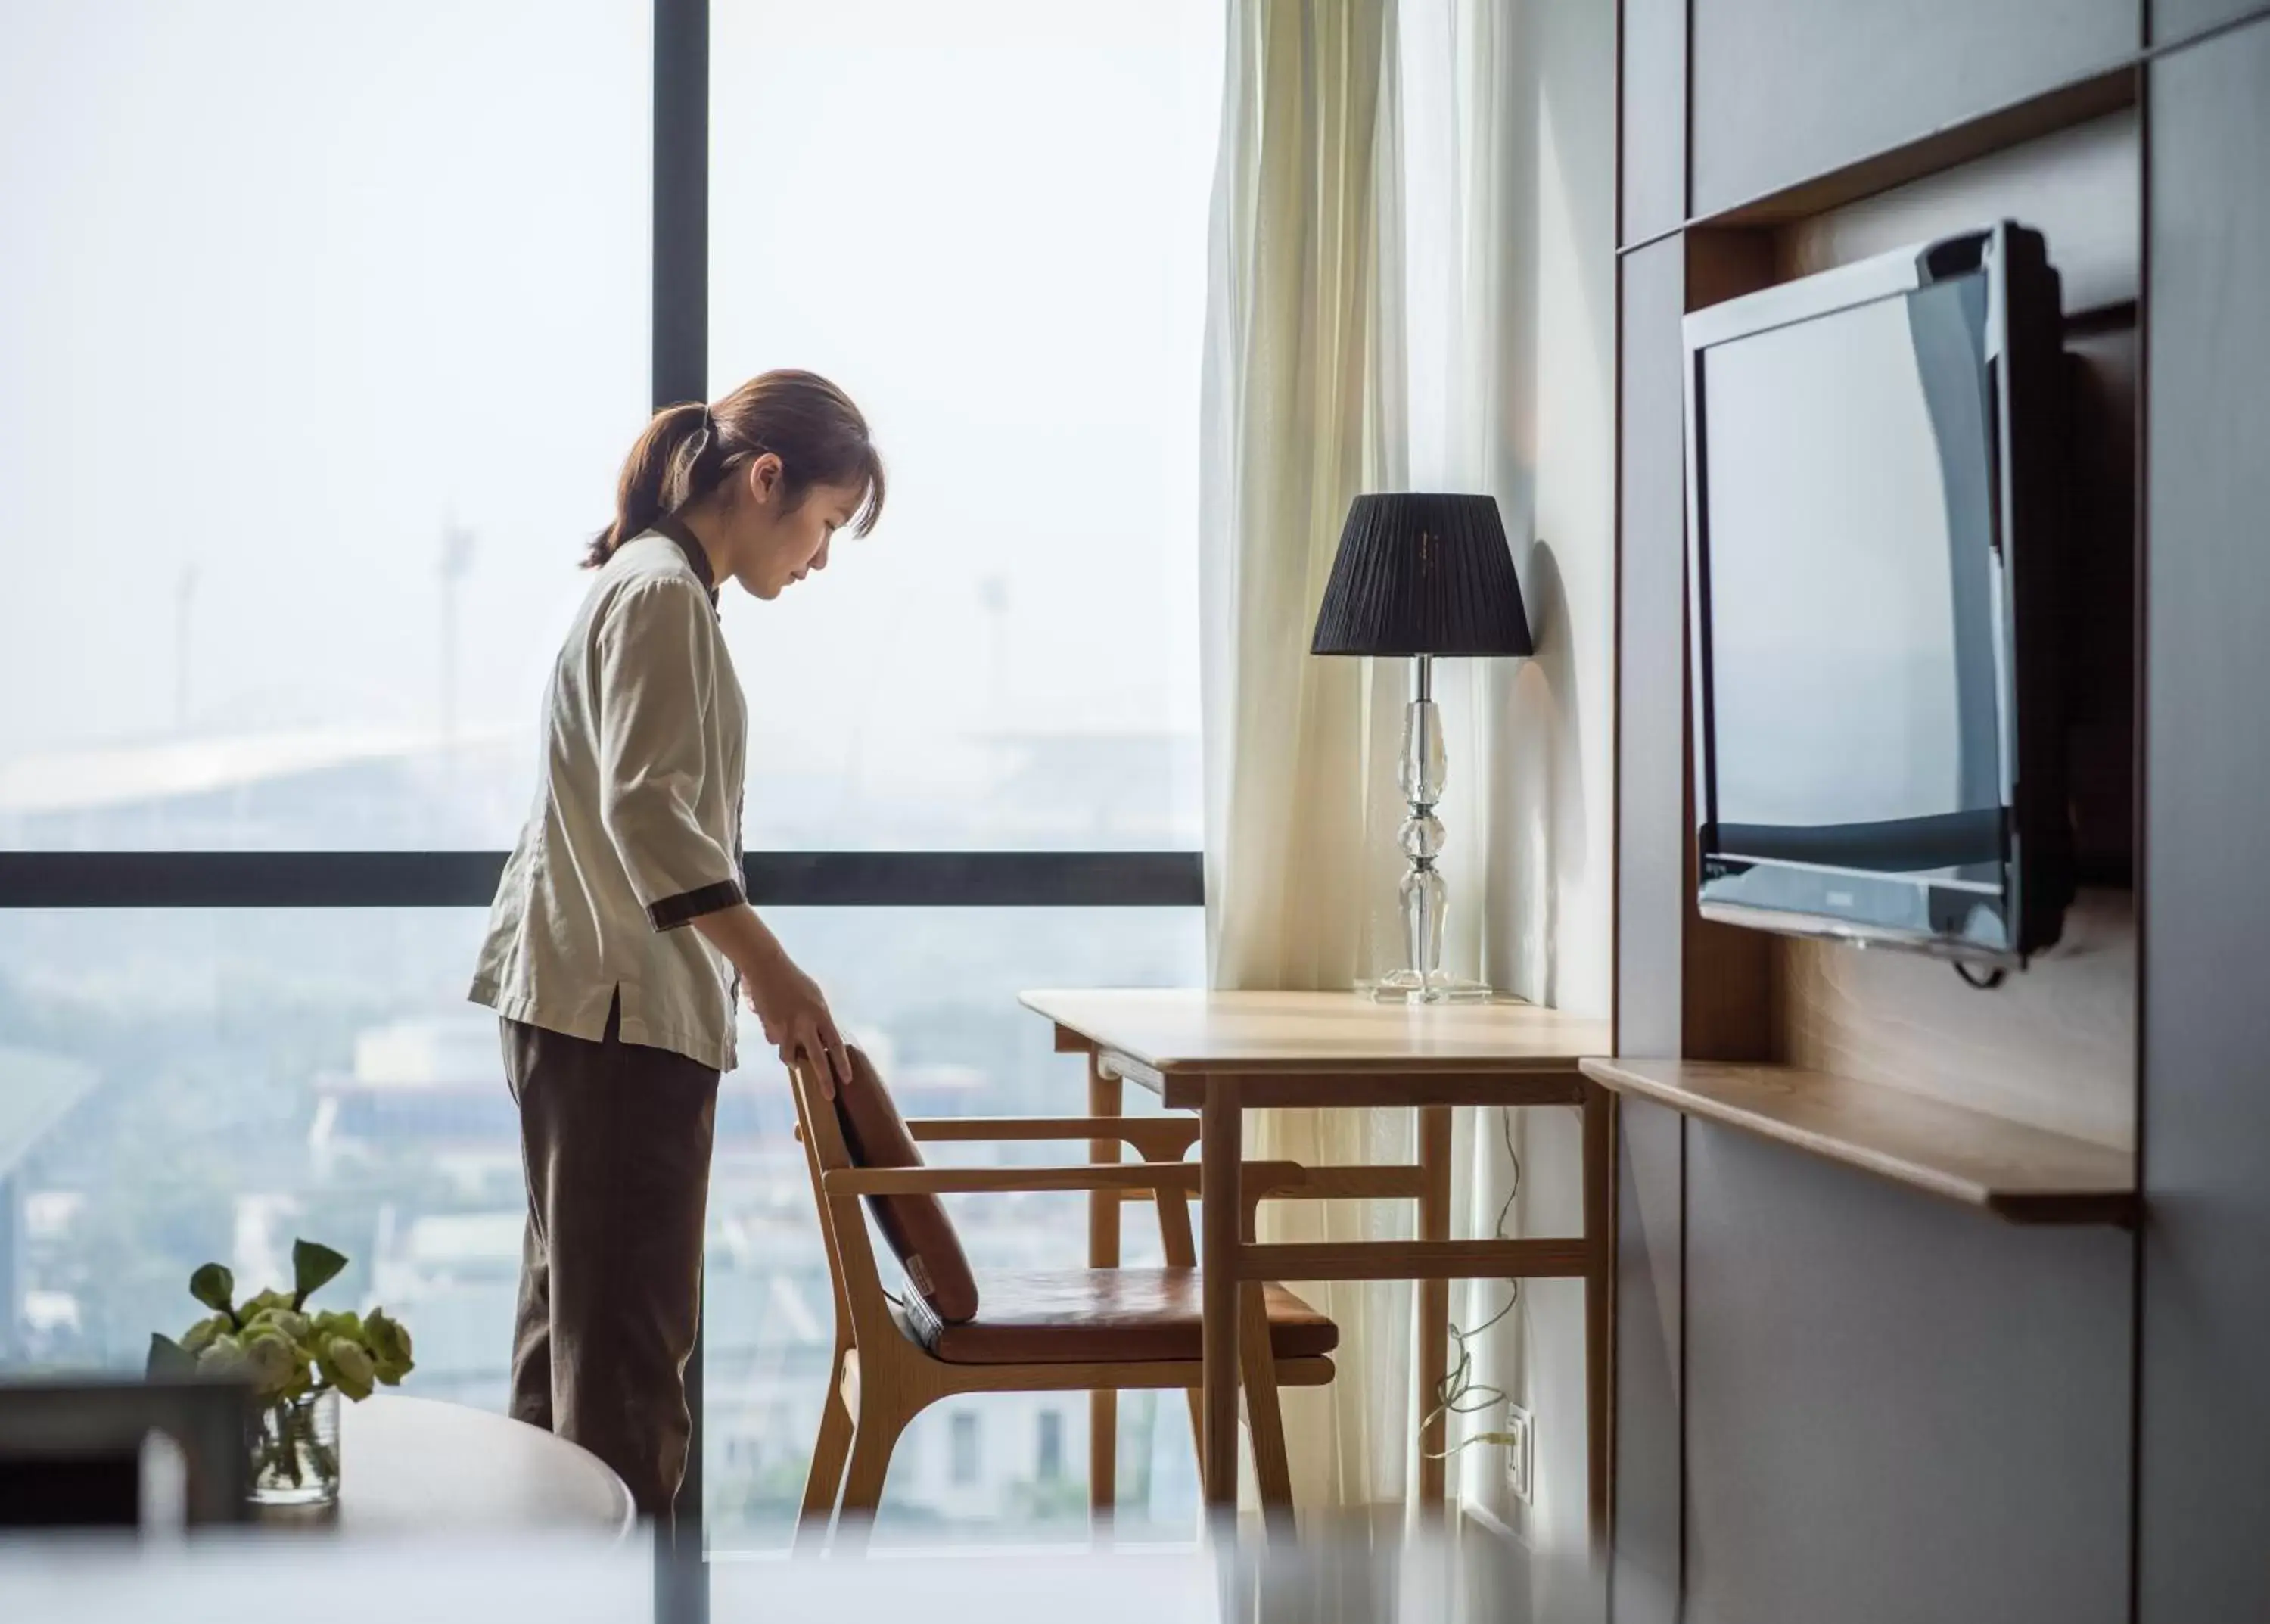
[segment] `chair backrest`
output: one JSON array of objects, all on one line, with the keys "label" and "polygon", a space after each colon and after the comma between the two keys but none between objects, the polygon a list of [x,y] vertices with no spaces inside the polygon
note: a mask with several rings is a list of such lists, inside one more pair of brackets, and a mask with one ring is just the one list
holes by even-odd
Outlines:
[{"label": "chair backrest", "polygon": [[[895,1194],[868,1197],[868,1205],[885,1239],[900,1261],[910,1287],[937,1319],[947,1324],[966,1322],[977,1314],[978,1291],[972,1269],[943,1203],[933,1194]],[[852,1079],[835,1089],[833,1104],[852,1165],[864,1168],[909,1168],[924,1167],[924,1160],[880,1074],[863,1050],[853,1045],[848,1050]]]},{"label": "chair backrest", "polygon": [[873,1256],[862,1224],[852,1245],[839,1244],[830,1204],[823,1185],[824,1173],[850,1166],[849,1153],[832,1109],[812,1109],[813,1103],[823,1104],[807,1065],[800,1062],[789,1067],[789,1079],[834,1290],[840,1335],[847,1332],[854,1322],[850,1309],[851,1281],[857,1279],[864,1287],[859,1295],[879,1297],[882,1290]]},{"label": "chair backrest", "polygon": [[799,1062],[790,1068],[790,1079],[835,1292],[839,1335],[863,1346],[877,1346],[884,1338],[900,1338],[858,1197],[829,1195],[824,1188],[824,1175],[855,1166],[834,1104],[823,1093],[809,1064]]}]

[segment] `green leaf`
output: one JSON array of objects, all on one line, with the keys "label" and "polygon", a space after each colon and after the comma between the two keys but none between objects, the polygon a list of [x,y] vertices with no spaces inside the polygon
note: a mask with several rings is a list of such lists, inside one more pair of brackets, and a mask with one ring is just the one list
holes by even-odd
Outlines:
[{"label": "green leaf", "polygon": [[197,1301],[215,1311],[234,1316],[232,1299],[234,1283],[232,1272],[220,1264],[209,1262],[193,1272],[189,1284],[190,1294]]},{"label": "green leaf", "polygon": [[293,1248],[293,1268],[295,1294],[292,1307],[301,1308],[313,1293],[335,1278],[347,1266],[348,1260],[344,1255],[320,1244],[300,1239],[295,1241]]},{"label": "green leaf", "polygon": [[153,1333],[151,1338],[145,1372],[150,1379],[185,1376],[195,1373],[197,1362],[196,1353],[163,1335]]}]

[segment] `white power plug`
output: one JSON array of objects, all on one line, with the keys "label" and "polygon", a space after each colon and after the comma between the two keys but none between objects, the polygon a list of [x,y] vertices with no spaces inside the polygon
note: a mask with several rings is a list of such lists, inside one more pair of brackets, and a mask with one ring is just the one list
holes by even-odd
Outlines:
[{"label": "white power plug", "polygon": [[1534,1442],[1534,1422],[1530,1412],[1510,1402],[1506,1405],[1504,1426],[1505,1471],[1509,1490],[1516,1500],[1524,1504],[1531,1503],[1533,1487]]}]

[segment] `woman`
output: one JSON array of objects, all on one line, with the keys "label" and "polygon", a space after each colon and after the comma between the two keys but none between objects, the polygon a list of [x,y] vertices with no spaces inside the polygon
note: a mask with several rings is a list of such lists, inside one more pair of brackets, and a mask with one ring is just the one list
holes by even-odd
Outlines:
[{"label": "woman", "polygon": [[796,966],[743,897],[740,859],[746,712],[717,619],[716,584],[729,578],[766,601],[825,566],[835,534],[871,530],[884,502],[884,471],[862,414],[835,386],[807,372],[778,371],[751,380],[712,407],[684,403],[656,415],[623,465],[614,521],[593,541],[585,562],[597,575],[556,662],[546,697],[542,781],[532,812],[502,877],[471,997],[499,1012],[508,1076],[520,1110],[529,1204],[513,1364],[512,1414],[586,1446],[621,1474],[644,1516],[667,1517],[682,1477],[690,1425],[683,1380],[699,1317],[703,1228],[716,1095],[721,1072],[733,1068],[736,987],[787,1062],[802,1054],[848,1079],[842,1042],[819,987]]}]

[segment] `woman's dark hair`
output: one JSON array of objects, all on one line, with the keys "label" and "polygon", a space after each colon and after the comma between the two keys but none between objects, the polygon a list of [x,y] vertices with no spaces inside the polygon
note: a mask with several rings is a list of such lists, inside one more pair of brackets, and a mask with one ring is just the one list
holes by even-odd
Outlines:
[{"label": "woman's dark hair", "polygon": [[731,471],[769,451],[782,461],[783,498],[791,510],[813,486],[863,486],[864,496],[849,528],[858,536],[870,532],[879,516],[886,493],[885,471],[863,415],[841,389],[814,373],[777,369],[749,380],[711,407],[693,401],[667,406],[654,416],[623,464],[619,482],[615,518],[591,542],[583,562],[588,568],[604,565],[618,546],[716,491]]}]

